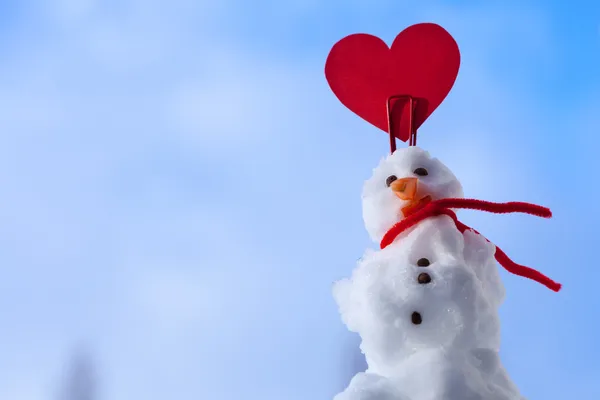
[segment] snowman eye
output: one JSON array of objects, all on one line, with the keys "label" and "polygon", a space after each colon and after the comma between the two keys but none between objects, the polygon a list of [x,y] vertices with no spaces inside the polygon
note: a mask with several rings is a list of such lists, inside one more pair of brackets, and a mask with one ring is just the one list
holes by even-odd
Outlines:
[{"label": "snowman eye", "polygon": [[398,179],[395,175],[390,175],[386,180],[386,186],[389,187],[392,183]]},{"label": "snowman eye", "polygon": [[424,168],[420,167],[413,171],[414,173],[415,174],[419,176],[426,176],[428,175],[428,171]]}]

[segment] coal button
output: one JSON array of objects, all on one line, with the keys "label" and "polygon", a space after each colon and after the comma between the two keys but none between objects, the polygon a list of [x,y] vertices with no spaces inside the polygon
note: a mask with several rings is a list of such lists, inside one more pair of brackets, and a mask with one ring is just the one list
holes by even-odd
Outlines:
[{"label": "coal button", "polygon": [[421,284],[427,284],[431,282],[431,276],[427,273],[422,273],[418,275],[418,282]]},{"label": "coal button", "polygon": [[418,325],[422,323],[422,318],[421,314],[417,312],[413,312],[411,316],[412,323],[416,325]]},{"label": "coal button", "polygon": [[421,267],[426,267],[430,265],[430,261],[426,258],[422,258],[417,261],[417,265]]}]

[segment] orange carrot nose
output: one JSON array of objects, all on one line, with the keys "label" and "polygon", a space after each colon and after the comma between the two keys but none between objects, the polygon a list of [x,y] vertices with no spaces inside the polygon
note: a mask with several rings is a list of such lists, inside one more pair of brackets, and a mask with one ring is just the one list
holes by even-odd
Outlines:
[{"label": "orange carrot nose", "polygon": [[390,187],[395,194],[402,200],[414,200],[417,194],[417,190],[418,178],[409,177],[411,178],[404,178],[393,181]]}]

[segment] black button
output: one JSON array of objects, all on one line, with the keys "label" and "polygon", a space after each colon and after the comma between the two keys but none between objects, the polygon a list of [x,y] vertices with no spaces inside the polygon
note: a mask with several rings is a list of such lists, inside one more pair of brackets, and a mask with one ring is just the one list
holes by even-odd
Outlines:
[{"label": "black button", "polygon": [[418,325],[422,323],[422,318],[421,314],[417,312],[413,312],[411,316],[411,320],[413,324]]},{"label": "black button", "polygon": [[427,284],[431,282],[431,276],[427,273],[422,273],[418,275],[418,282],[421,284]]},{"label": "black button", "polygon": [[422,258],[417,261],[417,265],[421,267],[426,267],[430,265],[430,261],[426,258]]}]

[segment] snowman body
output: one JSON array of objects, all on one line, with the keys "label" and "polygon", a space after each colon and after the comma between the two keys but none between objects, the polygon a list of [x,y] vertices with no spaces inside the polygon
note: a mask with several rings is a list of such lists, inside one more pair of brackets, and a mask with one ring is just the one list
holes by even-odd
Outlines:
[{"label": "snowman body", "polygon": [[[361,347],[369,369],[356,375],[346,390],[338,395],[335,400],[520,400],[521,396],[502,366],[498,354],[500,343],[500,327],[498,308],[505,296],[494,257],[496,247],[471,229],[461,233],[448,215],[441,215],[425,219],[397,236],[393,242],[382,250],[366,252],[349,278],[336,282],[333,291],[344,323],[361,337]],[[426,170],[427,174],[419,177],[415,197],[428,196],[434,199],[462,197],[462,187],[451,171],[420,148],[402,149],[382,160],[363,190],[363,215],[367,229],[374,241],[379,241],[388,229],[405,217],[399,212],[406,204],[406,200],[399,198],[390,188],[389,182]]]},{"label": "snowman body", "polygon": [[396,362],[418,351],[439,347],[456,349],[487,348],[497,350],[499,346],[499,320],[494,306],[485,295],[483,285],[464,257],[464,237],[454,226],[450,217],[440,216],[425,221],[399,237],[396,242],[383,250],[367,252],[353,272],[352,277],[337,282],[334,286],[334,296],[338,304],[343,320],[351,331],[359,333],[362,339],[361,348],[366,356],[370,371],[384,375],[395,368]]},{"label": "snowman body", "polygon": [[473,269],[473,252],[477,255],[490,250],[482,241],[479,248],[472,249],[465,246],[465,236],[458,231],[449,217],[439,216],[425,221],[400,236],[394,243],[383,250],[367,252],[349,278],[337,282],[334,286],[334,295],[344,321],[350,330],[361,335],[361,347],[368,364],[367,372],[357,374],[347,389],[335,400],[384,400],[388,399],[409,400],[520,400],[521,396],[501,365],[498,354],[500,343],[500,326],[496,303],[486,295],[483,283]]},{"label": "snowman body", "polygon": [[470,351],[456,352],[447,352],[441,349],[433,349],[416,353],[406,359],[399,366],[398,371],[390,376],[383,376],[368,371],[359,373],[353,378],[345,391],[335,396],[333,400],[482,400],[525,400],[511,381],[501,364],[497,353],[486,349],[475,349]]}]

